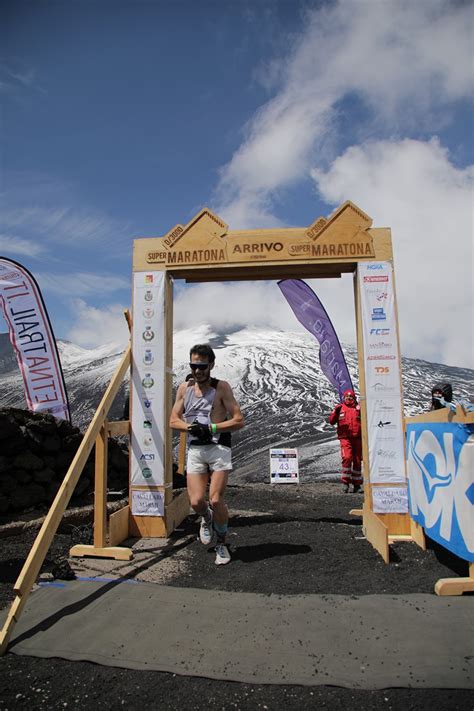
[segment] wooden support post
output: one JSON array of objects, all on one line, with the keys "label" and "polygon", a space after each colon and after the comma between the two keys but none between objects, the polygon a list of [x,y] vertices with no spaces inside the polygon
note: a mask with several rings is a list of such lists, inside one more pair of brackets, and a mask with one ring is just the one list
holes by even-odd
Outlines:
[{"label": "wooden support post", "polygon": [[94,504],[94,547],[103,548],[106,544],[107,512],[107,482],[108,460],[108,448],[107,419],[106,419],[96,440],[95,449],[95,481]]},{"label": "wooden support post", "polygon": [[124,316],[127,322],[130,334],[132,331],[132,326],[133,324],[131,315],[129,309],[125,309],[124,312]]},{"label": "wooden support post", "polygon": [[364,503],[363,516],[363,532],[367,539],[375,549],[379,552],[385,563],[389,564],[389,539],[387,527],[375,513]]},{"label": "wooden support post", "polygon": [[118,548],[107,544],[106,538],[107,530],[107,482],[108,460],[108,432],[110,428],[106,418],[96,440],[95,449],[95,482],[94,505],[94,541],[92,546],[80,544],[73,546],[70,550],[70,556],[75,557],[89,556],[111,558],[121,560],[129,560],[134,556],[130,548]]},{"label": "wooden support post", "polygon": [[469,577],[449,578],[440,579],[436,582],[434,590],[436,594],[440,596],[457,595],[461,595],[466,592],[474,592],[474,563],[469,563]]},{"label": "wooden support post", "polygon": [[410,532],[412,540],[424,551],[426,550],[426,541],[424,531],[422,527],[410,517]]},{"label": "wooden support post", "polygon": [[109,521],[109,545],[113,547],[118,545],[129,537],[129,525],[130,507],[126,506],[121,509],[110,516]]},{"label": "wooden support post", "polygon": [[130,363],[130,345],[126,351],[110,383],[86,432],[75,456],[67,472],[14,586],[15,597],[5,623],[0,633],[0,656],[5,652],[14,626],[18,620],[21,612],[33,585],[36,580],[57,529],[94,444]]}]

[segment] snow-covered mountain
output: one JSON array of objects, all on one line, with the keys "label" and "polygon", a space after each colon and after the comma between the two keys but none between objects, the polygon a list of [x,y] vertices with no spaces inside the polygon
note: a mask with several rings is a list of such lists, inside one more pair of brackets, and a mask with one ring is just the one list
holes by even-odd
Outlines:
[{"label": "snow-covered mountain", "polygon": [[[336,401],[336,394],[320,370],[317,344],[309,334],[247,329],[221,335],[214,332],[207,325],[178,332],[174,334],[174,372],[176,384],[185,378],[188,371],[189,347],[198,342],[210,343],[216,352],[216,363],[213,374],[230,382],[245,415],[246,427],[234,435],[235,481],[260,481],[269,479],[269,448],[274,447],[298,447],[302,479],[307,480],[323,476],[335,476],[338,471],[339,449],[334,430],[326,421]],[[60,340],[58,344],[70,402],[73,423],[83,428],[87,426],[118,364],[121,352],[116,346],[104,346],[91,351]],[[453,384],[455,400],[468,399],[474,388],[474,371],[411,359],[402,359],[405,414],[410,415],[428,409],[432,384],[447,380]],[[21,377],[7,335],[0,333],[0,406],[25,407]],[[357,353],[353,347],[345,346],[344,351],[353,381],[357,387]],[[128,383],[124,382],[110,415],[111,419],[121,419]]]}]

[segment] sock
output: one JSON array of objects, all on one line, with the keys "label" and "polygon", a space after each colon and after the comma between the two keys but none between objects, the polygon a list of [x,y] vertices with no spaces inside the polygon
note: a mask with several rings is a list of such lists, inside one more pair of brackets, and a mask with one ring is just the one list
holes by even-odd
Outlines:
[{"label": "sock", "polygon": [[218,524],[214,521],[214,529],[216,530],[217,534],[217,541],[220,543],[225,543],[226,535],[228,528],[228,523],[222,524]]},{"label": "sock", "polygon": [[203,518],[206,523],[206,524],[210,524],[212,519],[212,512],[209,506],[207,506],[207,508],[203,515]]}]

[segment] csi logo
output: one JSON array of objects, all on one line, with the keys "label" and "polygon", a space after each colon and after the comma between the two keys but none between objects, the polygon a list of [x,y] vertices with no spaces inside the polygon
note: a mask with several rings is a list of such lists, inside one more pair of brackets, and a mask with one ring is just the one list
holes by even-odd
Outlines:
[{"label": "csi logo", "polygon": [[154,461],[155,459],[155,454],[153,453],[143,453],[140,457],[140,461]]},{"label": "csi logo", "polygon": [[385,375],[389,374],[390,370],[388,366],[376,366],[374,369],[375,372],[380,375]]},{"label": "csi logo", "polygon": [[391,329],[387,328],[373,328],[371,329],[370,330],[370,335],[381,336],[385,336],[389,335]]}]

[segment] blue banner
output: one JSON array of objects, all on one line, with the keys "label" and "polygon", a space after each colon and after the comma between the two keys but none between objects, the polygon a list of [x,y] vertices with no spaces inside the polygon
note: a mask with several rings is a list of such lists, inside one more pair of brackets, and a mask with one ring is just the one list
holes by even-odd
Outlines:
[{"label": "blue banner", "polygon": [[474,425],[467,425],[456,423],[421,423],[407,423],[407,464],[410,513],[413,519],[422,526],[428,536],[461,558],[474,563]]},{"label": "blue banner", "polygon": [[352,383],[339,340],[327,313],[319,299],[309,286],[303,280],[280,280],[278,285],[298,320],[309,332],[313,334],[320,344],[319,358],[322,371],[337,391],[341,399],[345,390],[353,388]]}]

